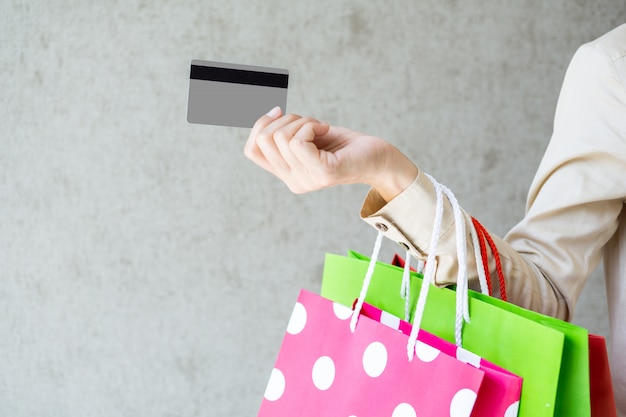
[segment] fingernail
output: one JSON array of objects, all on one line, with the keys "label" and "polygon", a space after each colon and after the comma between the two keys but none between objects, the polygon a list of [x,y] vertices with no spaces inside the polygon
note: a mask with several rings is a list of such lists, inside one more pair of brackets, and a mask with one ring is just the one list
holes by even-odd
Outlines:
[{"label": "fingernail", "polygon": [[276,106],[266,114],[268,116],[272,118],[275,118],[279,114],[281,110],[279,106]]}]

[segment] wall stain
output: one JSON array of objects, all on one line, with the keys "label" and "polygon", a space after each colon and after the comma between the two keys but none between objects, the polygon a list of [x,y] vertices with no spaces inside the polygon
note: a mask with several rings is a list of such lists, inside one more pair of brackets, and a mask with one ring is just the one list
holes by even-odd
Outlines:
[{"label": "wall stain", "polygon": [[500,157],[500,151],[494,148],[488,148],[482,155],[481,172],[485,173],[490,171],[494,169],[498,164]]}]

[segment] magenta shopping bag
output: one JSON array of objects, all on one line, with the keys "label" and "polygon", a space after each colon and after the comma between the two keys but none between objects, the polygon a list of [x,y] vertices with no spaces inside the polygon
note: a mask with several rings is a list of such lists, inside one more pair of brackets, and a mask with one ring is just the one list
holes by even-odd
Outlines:
[{"label": "magenta shopping bag", "polygon": [[[471,417],[514,417],[518,415],[520,397],[522,386],[522,378],[462,348],[420,329],[418,341],[435,348],[447,355],[455,357],[460,360],[484,371],[485,375]],[[398,318],[371,305],[364,303],[361,311],[362,315],[384,324],[409,336],[413,327],[409,323]]]},{"label": "magenta shopping bag", "polygon": [[354,333],[350,327],[351,309],[303,289],[292,313],[275,366],[271,373],[258,417],[345,417],[354,416],[363,417],[470,416],[483,382],[485,371],[463,362],[430,345],[418,340],[412,361],[407,356],[407,344],[409,336],[363,314],[359,316]]}]

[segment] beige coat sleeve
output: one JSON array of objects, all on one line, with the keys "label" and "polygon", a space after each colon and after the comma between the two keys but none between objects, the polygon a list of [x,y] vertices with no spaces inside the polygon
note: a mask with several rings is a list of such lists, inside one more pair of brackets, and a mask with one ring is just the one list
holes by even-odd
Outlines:
[{"label": "beige coat sleeve", "polygon": [[[432,183],[420,173],[412,185],[390,202],[386,204],[375,190],[371,190],[366,199],[360,214],[365,221],[383,232],[387,238],[397,242],[403,247],[408,247],[414,258],[426,260],[434,218],[435,194]],[[507,286],[508,301],[548,314],[560,317],[567,317],[567,304],[560,293],[542,273],[536,265],[528,260],[507,243],[492,234],[500,255]],[[443,286],[455,283],[458,269],[458,263],[456,255],[456,237],[453,214],[448,202],[444,198],[444,216],[438,249],[436,254],[437,264],[435,279],[437,285]],[[478,278],[476,264],[472,255],[474,250],[468,233],[466,239],[468,246],[468,269],[470,281],[476,282]],[[492,281],[496,283],[495,264],[490,256],[490,271],[493,271]],[[466,224],[467,233],[472,225]]]},{"label": "beige coat sleeve", "polygon": [[[618,35],[606,36],[583,46],[576,53],[568,69],[557,105],[553,136],[532,184],[528,197],[527,212],[523,220],[502,239],[492,234],[501,256],[509,301],[546,314],[570,320],[575,304],[588,277],[600,262],[604,246],[615,232],[626,194],[626,92],[623,68],[616,68],[616,62],[623,62],[626,49],[626,25]],[[387,237],[409,247],[414,257],[425,259],[433,224],[435,201],[435,192],[429,180],[421,172],[411,186],[387,204],[373,189],[367,196],[360,215],[365,221],[384,230]],[[437,259],[436,283],[443,286],[456,280],[455,228],[451,208],[446,203]],[[471,279],[477,279],[476,265],[472,262],[468,267]],[[474,253],[468,237],[468,253]],[[491,261],[490,270],[496,269]]]}]

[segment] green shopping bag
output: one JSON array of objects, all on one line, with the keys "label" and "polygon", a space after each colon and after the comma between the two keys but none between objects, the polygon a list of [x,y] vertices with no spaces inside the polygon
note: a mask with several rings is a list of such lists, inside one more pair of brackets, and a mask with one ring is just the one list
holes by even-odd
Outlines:
[{"label": "green shopping bag", "polygon": [[[590,416],[588,357],[588,338],[586,330],[562,321],[539,314],[482,294],[470,291],[469,307],[472,320],[463,327],[463,342],[465,347],[488,360],[522,377],[523,383],[519,412],[519,417],[566,416]],[[328,254],[325,261],[321,295],[349,306],[358,297],[369,262],[368,258],[353,252],[350,257]],[[399,317],[405,317],[405,300],[400,293],[403,272],[401,268],[378,262],[365,301]],[[449,341],[454,342],[454,328],[448,324],[454,322],[456,295],[452,289],[432,287],[429,293],[422,323],[424,329]],[[421,275],[412,272],[409,305],[413,305],[421,287]]]}]

